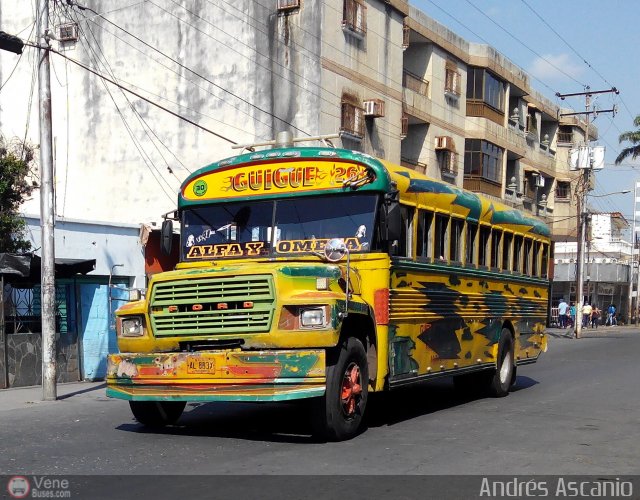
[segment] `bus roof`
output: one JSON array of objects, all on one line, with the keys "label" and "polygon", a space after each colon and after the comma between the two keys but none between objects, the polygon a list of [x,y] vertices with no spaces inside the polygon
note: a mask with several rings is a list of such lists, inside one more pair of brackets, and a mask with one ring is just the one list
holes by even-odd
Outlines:
[{"label": "bus roof", "polygon": [[[439,212],[467,218],[477,222],[500,226],[504,229],[549,237],[550,230],[541,220],[527,216],[519,210],[476,193],[465,190],[407,168],[359,152],[343,149],[320,147],[294,147],[251,152],[231,157],[204,167],[193,173],[183,182],[178,202],[179,209],[213,202],[240,201],[258,197],[263,198],[305,196],[323,193],[342,193],[349,190],[387,192],[398,189],[402,201]],[[355,180],[358,186],[349,185],[348,180]]]}]

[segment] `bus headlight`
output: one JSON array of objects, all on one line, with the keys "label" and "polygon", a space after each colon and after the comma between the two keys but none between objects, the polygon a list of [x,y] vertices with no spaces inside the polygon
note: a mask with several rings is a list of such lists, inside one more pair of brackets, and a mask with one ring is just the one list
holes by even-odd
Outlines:
[{"label": "bus headlight", "polygon": [[120,330],[119,334],[123,337],[138,337],[144,335],[144,325],[143,318],[139,316],[134,316],[130,317],[126,317],[121,319],[120,324]]},{"label": "bus headlight", "polygon": [[300,314],[300,323],[302,327],[311,328],[320,328],[326,326],[326,321],[325,310],[324,306],[319,308],[303,309]]}]

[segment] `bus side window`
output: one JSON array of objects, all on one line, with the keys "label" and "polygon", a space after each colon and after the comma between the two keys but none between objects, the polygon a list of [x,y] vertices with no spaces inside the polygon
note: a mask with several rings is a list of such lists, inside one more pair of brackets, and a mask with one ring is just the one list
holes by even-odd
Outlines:
[{"label": "bus side window", "polygon": [[494,229],[492,232],[491,243],[491,267],[495,269],[499,269],[500,259],[500,252],[499,254],[500,246],[500,241],[503,233],[499,230]]},{"label": "bus side window", "polygon": [[513,235],[509,233],[504,233],[503,239],[502,254],[502,271],[510,271],[511,269],[510,262],[512,242],[513,240]]},{"label": "bus side window", "polygon": [[524,271],[523,271],[525,275],[532,275],[532,249],[533,243],[531,239],[525,238],[524,244],[523,267]]},{"label": "bus side window", "polygon": [[513,269],[515,272],[522,273],[522,254],[523,240],[524,240],[523,236],[516,235],[514,238],[514,244],[513,265]]},{"label": "bus side window", "polygon": [[488,267],[489,263],[489,244],[491,233],[491,227],[480,226],[479,245],[478,265]]},{"label": "bus side window", "polygon": [[547,244],[542,244],[541,271],[541,276],[545,278],[548,277],[549,254],[549,245]]},{"label": "bus side window", "polygon": [[447,241],[449,222],[449,217],[441,214],[436,214],[435,219],[435,232],[434,259],[445,260],[448,258],[447,251]]},{"label": "bus side window", "polygon": [[533,243],[533,261],[532,276],[541,276],[540,270],[541,250],[541,243],[537,241]]},{"label": "bus side window", "polygon": [[457,263],[462,263],[462,238],[464,226],[464,220],[455,218],[452,218],[451,221],[450,234],[449,257],[450,261]]},{"label": "bus side window", "polygon": [[400,207],[402,220],[400,236],[397,247],[393,250],[393,255],[403,257],[411,257],[413,220],[414,208],[402,205]]},{"label": "bus side window", "polygon": [[433,215],[432,211],[420,210],[418,214],[417,231],[416,253],[416,257],[420,259],[426,259],[428,262],[432,256],[431,253],[432,246],[431,242]]},{"label": "bus side window", "polygon": [[478,227],[477,223],[467,222],[467,228],[465,242],[465,256],[466,254],[465,263],[467,265],[475,265],[476,263],[474,256],[476,247],[477,249],[476,239]]}]

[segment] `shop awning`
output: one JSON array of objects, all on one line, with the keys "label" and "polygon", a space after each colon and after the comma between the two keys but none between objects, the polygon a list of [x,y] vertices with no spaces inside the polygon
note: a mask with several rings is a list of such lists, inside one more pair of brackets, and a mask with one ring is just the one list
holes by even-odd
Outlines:
[{"label": "shop awning", "polygon": [[[41,257],[33,254],[22,254],[0,253],[0,274],[4,276],[17,278],[36,282],[40,281],[41,269]],[[77,275],[85,275],[95,269],[96,259],[79,259],[55,258],[55,278],[67,278]]]}]

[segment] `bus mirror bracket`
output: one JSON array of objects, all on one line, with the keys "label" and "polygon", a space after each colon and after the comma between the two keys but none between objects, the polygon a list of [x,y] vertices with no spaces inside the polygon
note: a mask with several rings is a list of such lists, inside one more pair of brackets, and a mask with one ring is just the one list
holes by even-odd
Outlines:
[{"label": "bus mirror bracket", "polygon": [[165,255],[169,255],[171,254],[173,238],[173,221],[170,219],[165,219],[162,224],[161,232],[160,245],[161,252]]},{"label": "bus mirror bracket", "polygon": [[328,241],[324,250],[324,255],[327,261],[335,263],[341,260],[346,254],[347,260],[346,270],[345,297],[345,308],[344,312],[339,312],[339,316],[342,320],[348,316],[348,308],[351,288],[350,283],[350,252],[344,240],[339,238],[335,238]]}]

